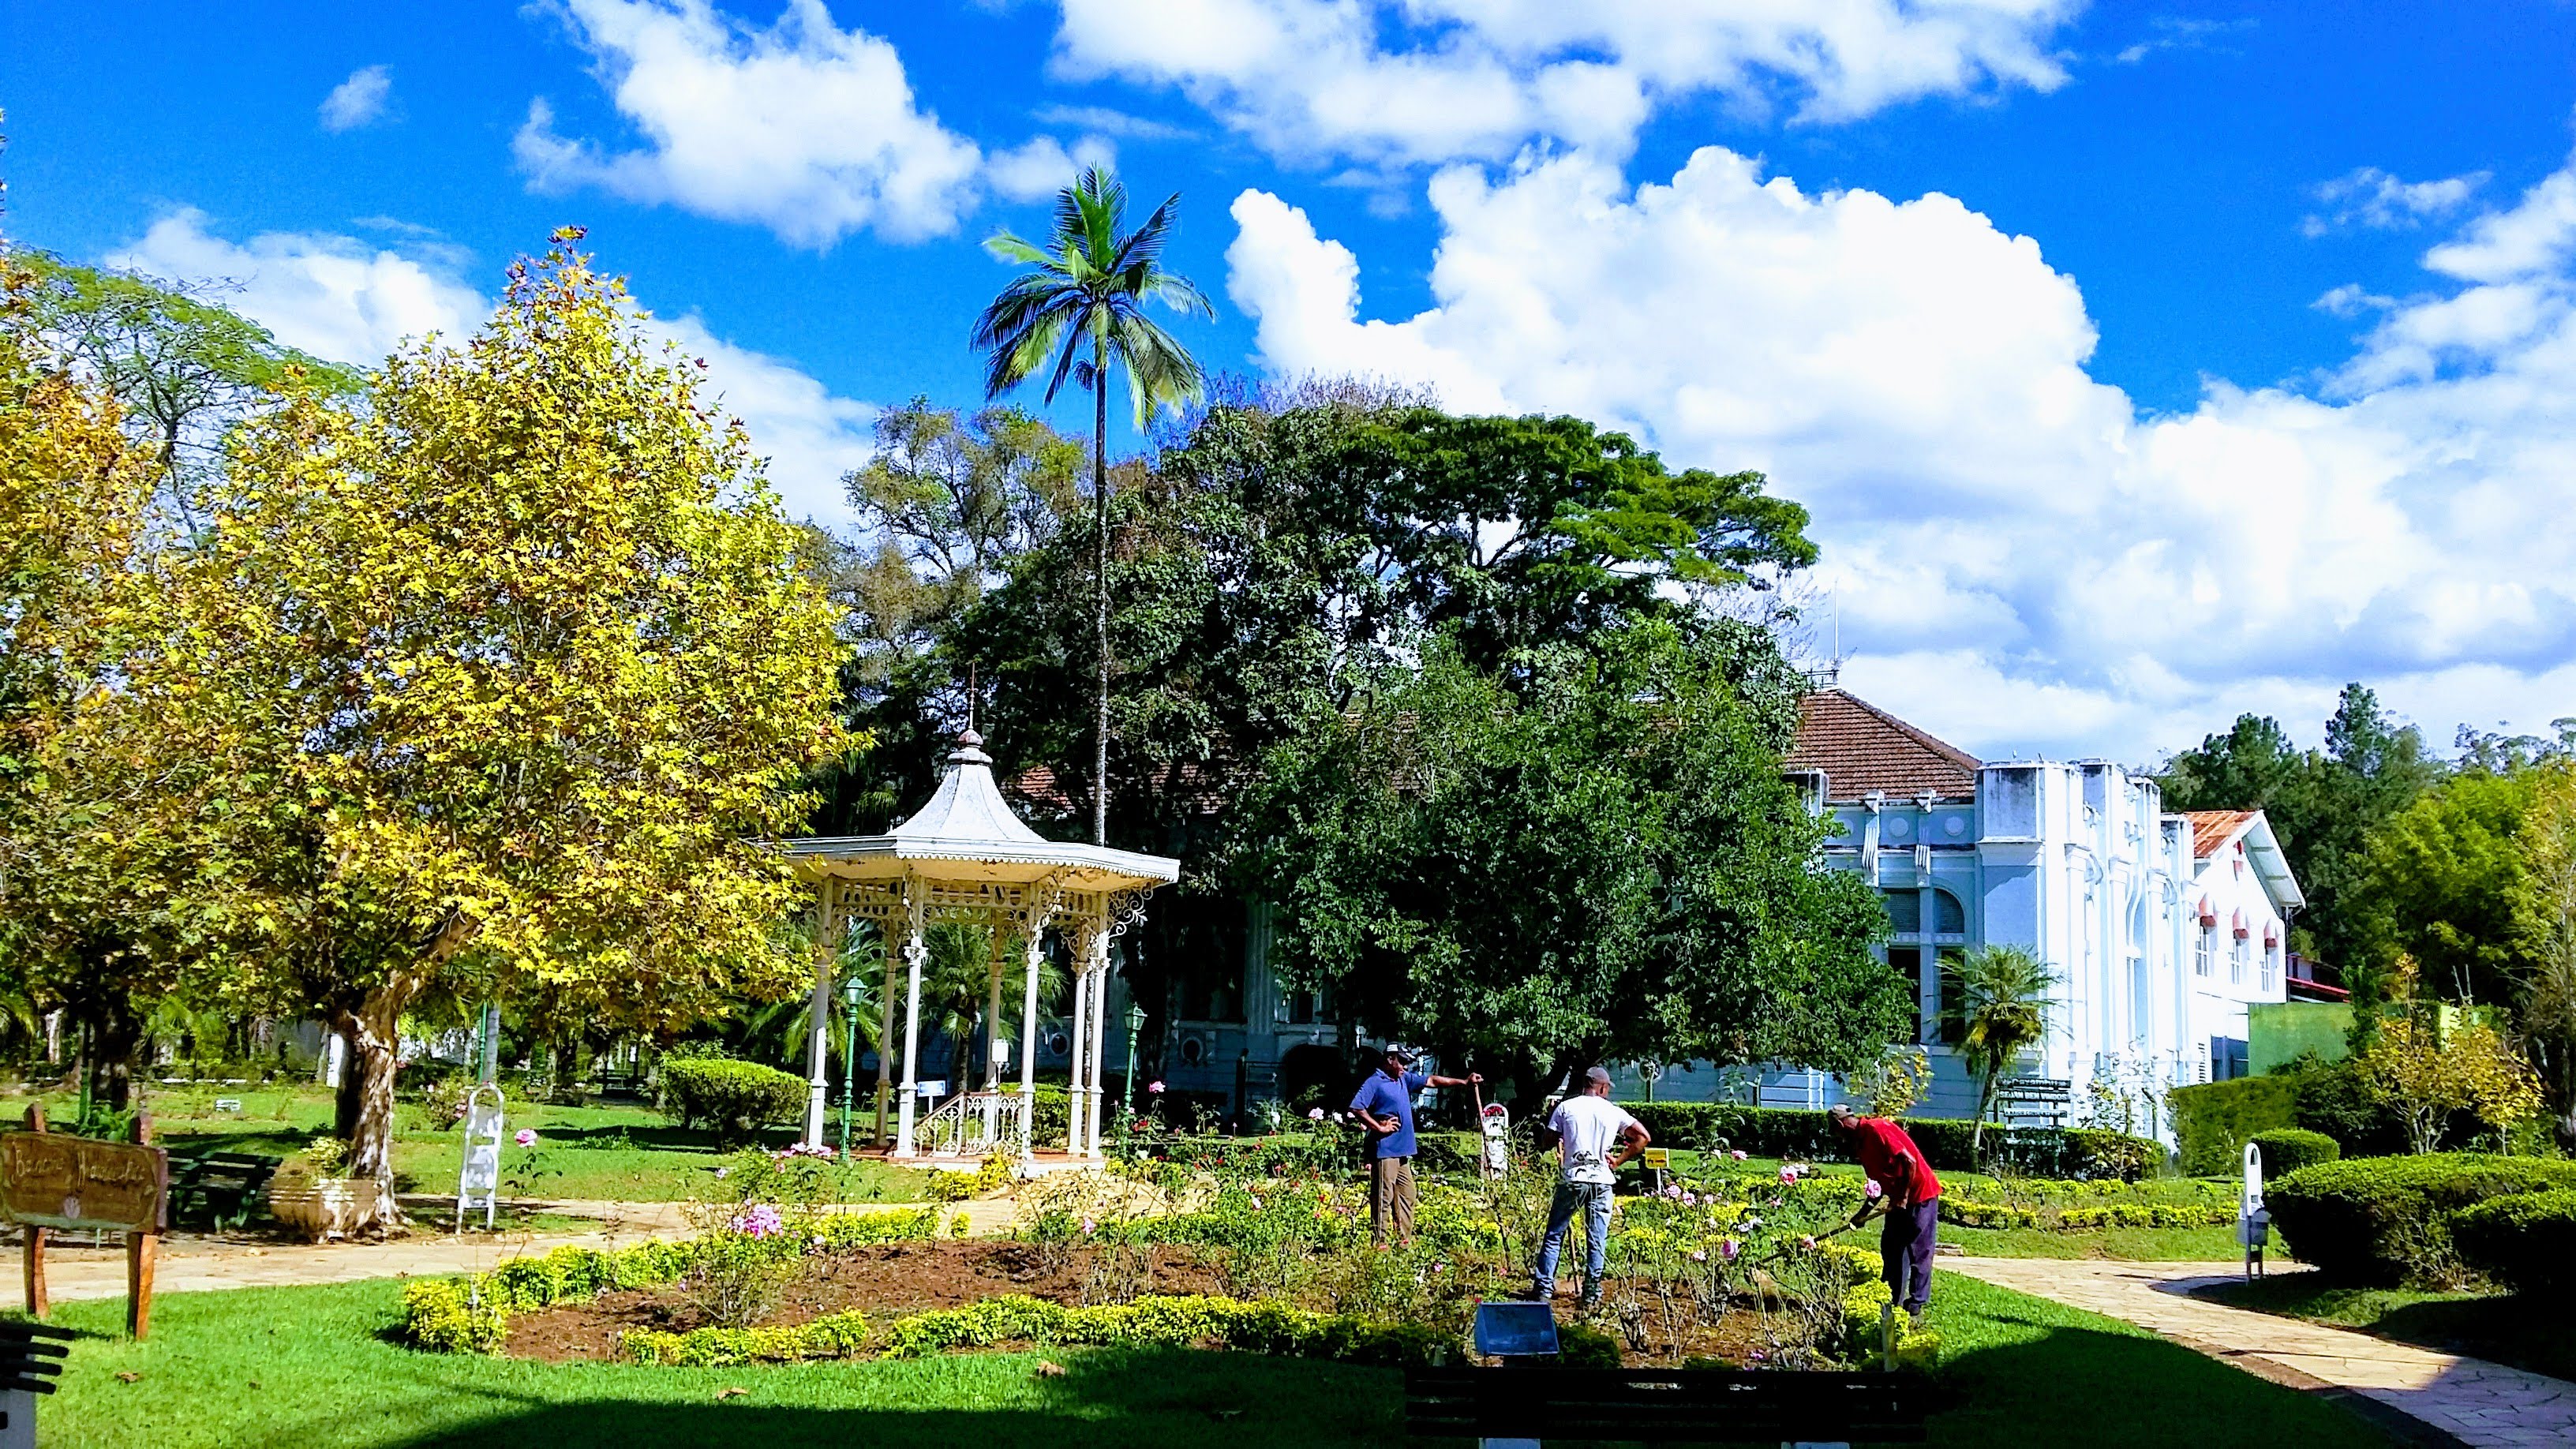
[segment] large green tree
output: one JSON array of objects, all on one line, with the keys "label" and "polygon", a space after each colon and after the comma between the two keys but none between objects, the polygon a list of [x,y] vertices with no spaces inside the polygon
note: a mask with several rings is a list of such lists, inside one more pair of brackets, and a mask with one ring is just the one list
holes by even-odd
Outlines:
[{"label": "large green tree", "polygon": [[1059,194],[1049,247],[1042,248],[1005,231],[986,242],[995,257],[1027,267],[978,317],[972,343],[986,361],[986,397],[995,398],[1044,372],[1044,398],[1051,403],[1069,380],[1093,399],[1094,611],[1095,698],[1092,833],[1095,844],[1106,842],[1111,670],[1107,433],[1107,389],[1113,368],[1127,378],[1133,422],[1141,429],[1155,410],[1196,403],[1204,393],[1203,370],[1185,347],[1148,314],[1150,303],[1212,317],[1213,308],[1190,280],[1166,270],[1161,259],[1177,217],[1178,194],[1169,197],[1132,231],[1125,230],[1126,189],[1111,173],[1094,166]]},{"label": "large green tree", "polygon": [[1734,621],[1639,620],[1516,654],[1499,673],[1480,669],[1449,634],[1437,638],[1417,669],[1398,666],[1267,755],[1251,799],[1258,841],[1240,862],[1245,883],[1281,904],[1273,956],[1292,983],[1329,987],[1363,1022],[1512,1080],[1528,1098],[1574,1069],[1605,1059],[1787,1061],[1855,1068],[1910,1032],[1911,990],[1869,950],[1884,921],[1873,895],[1855,876],[1816,868],[1824,828],[1779,773],[1803,683],[1761,631]]},{"label": "large green tree", "polygon": [[688,358],[647,348],[623,290],[571,250],[575,229],[541,259],[517,263],[495,318],[461,345],[422,346],[389,358],[356,408],[307,393],[237,431],[230,462],[204,493],[205,539],[169,569],[154,644],[131,658],[128,693],[157,723],[146,742],[224,828],[190,884],[231,992],[321,1012],[355,1043],[362,1086],[352,1170],[387,1183],[398,1022],[416,1000],[491,992],[646,1030],[691,1024],[744,988],[783,990],[803,968],[773,948],[773,923],[798,897],[782,863],[756,841],[792,829],[805,809],[796,782],[845,747],[831,714],[841,645],[740,427],[718,419]]}]

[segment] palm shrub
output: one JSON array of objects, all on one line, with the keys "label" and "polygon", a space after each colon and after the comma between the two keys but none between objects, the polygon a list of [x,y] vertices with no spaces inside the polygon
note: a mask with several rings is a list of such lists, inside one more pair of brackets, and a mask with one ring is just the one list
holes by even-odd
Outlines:
[{"label": "palm shrub", "polygon": [[1989,944],[1945,964],[1953,989],[1955,1031],[1960,1058],[1979,1084],[1978,1108],[1971,1140],[1971,1154],[1982,1154],[1982,1126],[1990,1116],[2000,1080],[2016,1067],[2024,1053],[2043,1037],[2055,980],[2048,966],[2026,948]]}]

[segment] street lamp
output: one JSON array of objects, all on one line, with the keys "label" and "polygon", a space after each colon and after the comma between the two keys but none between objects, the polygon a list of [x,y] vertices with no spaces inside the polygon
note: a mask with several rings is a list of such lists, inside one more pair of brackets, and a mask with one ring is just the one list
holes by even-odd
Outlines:
[{"label": "street lamp", "polygon": [[847,1022],[846,1066],[842,1097],[843,1112],[840,1127],[839,1151],[844,1158],[849,1150],[850,1123],[855,1111],[855,1084],[857,1079],[863,982],[859,974],[853,970],[844,978],[843,991]]},{"label": "street lamp", "polygon": [[1138,1041],[1146,1021],[1146,1013],[1140,1002],[1131,1000],[1125,1019],[1128,1039],[1125,1084],[1129,1106],[1128,1111],[1131,1117],[1137,1109],[1138,1088],[1137,1083],[1137,1059]]}]

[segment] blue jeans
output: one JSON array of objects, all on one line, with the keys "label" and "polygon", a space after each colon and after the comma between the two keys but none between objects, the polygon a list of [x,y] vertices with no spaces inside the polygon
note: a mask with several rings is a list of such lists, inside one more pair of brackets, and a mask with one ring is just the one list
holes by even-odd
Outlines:
[{"label": "blue jeans", "polygon": [[1579,1209],[1585,1214],[1587,1249],[1583,1296],[1587,1302],[1599,1297],[1604,1270],[1612,1201],[1612,1184],[1559,1182],[1552,1201],[1548,1225],[1534,1272],[1533,1288],[1542,1296],[1552,1296],[1561,1249],[1575,1212]]}]

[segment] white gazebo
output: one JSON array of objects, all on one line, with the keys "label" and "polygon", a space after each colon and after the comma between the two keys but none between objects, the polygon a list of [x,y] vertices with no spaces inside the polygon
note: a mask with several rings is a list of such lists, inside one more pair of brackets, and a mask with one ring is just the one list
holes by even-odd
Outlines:
[{"label": "white gazebo", "polygon": [[[1012,813],[998,791],[981,739],[971,728],[960,735],[943,781],[928,804],[885,836],[801,838],[784,846],[800,875],[818,888],[820,924],[809,1046],[811,1093],[803,1140],[820,1146],[826,1109],[826,1025],[832,1008],[833,964],[853,923],[875,922],[887,945],[880,1040],[891,1031],[898,959],[908,974],[897,1129],[891,1155],[979,1158],[997,1148],[1013,1148],[1023,1160],[1034,1159],[1034,1053],[1043,937],[1050,927],[1069,940],[1075,973],[1071,1015],[1071,1110],[1065,1150],[1075,1157],[1099,1157],[1103,1052],[1111,940],[1140,918],[1147,894],[1178,879],[1177,859],[1044,839]],[[917,1116],[922,975],[928,926],[951,922],[982,926],[990,942],[991,988],[988,1035],[997,1045],[984,1064],[981,1090],[962,1082],[924,1116]],[[1005,1089],[999,1027],[1006,957],[1014,940],[1020,945],[1024,978],[1017,1089]],[[890,1051],[880,1049],[877,1106],[882,1120],[889,1088]]]}]

